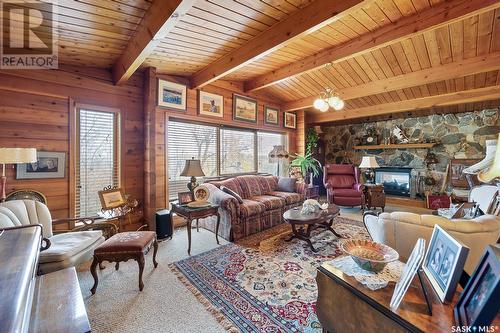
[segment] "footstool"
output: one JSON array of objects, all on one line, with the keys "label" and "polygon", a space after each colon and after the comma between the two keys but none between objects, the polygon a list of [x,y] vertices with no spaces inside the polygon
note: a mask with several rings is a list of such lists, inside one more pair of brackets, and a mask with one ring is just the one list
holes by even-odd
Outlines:
[{"label": "footstool", "polygon": [[156,257],[158,246],[155,232],[151,231],[137,231],[133,232],[123,232],[113,235],[94,250],[94,255],[91,267],[91,273],[94,279],[94,283],[90,293],[95,294],[98,283],[98,278],[96,269],[98,264],[101,268],[102,261],[116,262],[115,269],[119,270],[119,262],[126,261],[130,259],[137,260],[139,267],[139,290],[142,291],[144,286],[142,279],[142,277],[144,266],[144,256],[150,249],[152,244],[154,248],[153,257],[153,262],[155,269],[157,266]]}]

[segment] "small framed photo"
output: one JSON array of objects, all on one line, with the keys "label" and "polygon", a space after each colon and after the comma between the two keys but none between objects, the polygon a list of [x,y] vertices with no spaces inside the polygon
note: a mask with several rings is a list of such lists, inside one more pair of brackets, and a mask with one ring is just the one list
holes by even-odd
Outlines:
[{"label": "small framed photo", "polygon": [[206,92],[199,90],[199,101],[198,106],[200,115],[206,115],[216,117],[223,117],[224,101],[223,96]]},{"label": "small framed photo", "polygon": [[178,201],[181,205],[189,203],[193,201],[194,201],[193,194],[192,192],[188,191],[186,192],[179,192],[178,195]]},{"label": "small framed photo", "polygon": [[279,109],[268,107],[270,106],[266,106],[265,108],[264,121],[265,124],[274,125],[278,125],[279,123]]},{"label": "small framed photo", "polygon": [[233,94],[233,119],[238,120],[255,123],[257,122],[257,109],[258,105],[257,100],[247,97],[235,94]]},{"label": "small framed photo", "polygon": [[184,85],[180,84],[160,79],[159,78],[158,85],[158,106],[179,110],[186,111],[187,87]]},{"label": "small framed photo", "polygon": [[296,114],[287,112],[285,112],[284,115],[284,127],[287,128],[296,129]]},{"label": "small framed photo", "polygon": [[66,152],[57,152],[37,151],[37,161],[32,163],[18,164],[16,168],[16,179],[40,179],[61,178],[65,178],[65,172]]},{"label": "small framed photo", "polygon": [[442,302],[446,302],[451,301],[456,290],[457,285],[462,274],[464,265],[470,249],[455,239],[439,226],[435,225],[423,264],[423,269],[437,295]]},{"label": "small framed photo", "polygon": [[419,238],[416,243],[414,248],[405,266],[404,267],[399,280],[396,285],[390,302],[390,306],[392,310],[396,310],[399,306],[411,283],[417,272],[420,268],[425,254],[425,239]]},{"label": "small framed photo", "polygon": [[488,327],[497,315],[498,311],[498,302],[500,298],[500,249],[492,245],[488,246],[479,263],[464,289],[454,309],[455,323],[461,327]]},{"label": "small framed photo", "polygon": [[122,188],[114,188],[98,191],[98,193],[101,203],[102,209],[109,210],[107,209],[112,209],[120,207],[126,204],[125,194]]}]

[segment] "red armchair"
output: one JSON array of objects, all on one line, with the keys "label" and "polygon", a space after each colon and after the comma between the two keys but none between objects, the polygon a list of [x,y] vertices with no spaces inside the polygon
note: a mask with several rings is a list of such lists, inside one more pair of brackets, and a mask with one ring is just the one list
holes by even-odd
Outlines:
[{"label": "red armchair", "polygon": [[353,165],[345,164],[328,164],[324,166],[323,180],[327,193],[328,202],[341,206],[360,206],[363,210],[365,205],[364,186],[359,182],[360,176],[359,169]]}]

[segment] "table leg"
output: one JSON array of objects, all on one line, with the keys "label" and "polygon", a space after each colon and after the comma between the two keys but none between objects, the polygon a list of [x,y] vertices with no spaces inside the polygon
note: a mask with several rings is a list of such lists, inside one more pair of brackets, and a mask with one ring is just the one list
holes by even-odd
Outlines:
[{"label": "table leg", "polygon": [[188,240],[188,255],[190,255],[191,245],[191,230],[192,222],[190,218],[188,218],[187,220],[187,224]]},{"label": "table leg", "polygon": [[95,294],[97,288],[98,282],[98,277],[96,269],[98,264],[98,260],[97,257],[94,256],[93,261],[91,265],[91,273],[94,279],[94,284],[92,288],[91,289],[91,293],[94,294]]},{"label": "table leg", "polygon": [[335,231],[332,227],[334,219],[333,217],[329,222],[324,224],[324,227],[328,230],[332,232],[337,238],[342,238],[342,236]]},{"label": "table leg", "polygon": [[119,270],[119,262],[116,262],[115,265],[115,270]]},{"label": "table leg", "polygon": [[217,244],[220,244],[218,238],[218,234],[220,223],[220,215],[221,214],[217,213],[217,216],[216,231],[215,233],[216,239]]},{"label": "table leg", "polygon": [[153,259],[154,267],[156,268],[158,266],[158,262],[156,261],[156,257],[158,249],[158,243],[156,238],[155,237],[153,244],[154,250],[153,255]]},{"label": "table leg", "polygon": [[139,290],[142,291],[144,286],[142,279],[142,278],[144,267],[145,260],[144,259],[144,254],[141,253],[137,259],[138,264],[139,268]]},{"label": "table leg", "polygon": [[199,219],[196,219],[196,229],[198,233],[199,231]]},{"label": "table leg", "polygon": [[313,245],[310,239],[310,234],[313,227],[313,225],[311,224],[309,224],[306,229],[306,231],[305,235],[301,235],[303,240],[307,242],[313,252],[319,252],[313,246]]}]

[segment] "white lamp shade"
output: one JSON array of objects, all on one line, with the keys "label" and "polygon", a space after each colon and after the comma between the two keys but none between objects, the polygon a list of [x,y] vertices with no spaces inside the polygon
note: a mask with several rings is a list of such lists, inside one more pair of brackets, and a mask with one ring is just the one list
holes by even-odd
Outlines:
[{"label": "white lamp shade", "polygon": [[473,174],[477,174],[481,171],[486,171],[492,164],[494,160],[496,151],[497,151],[497,140],[486,140],[486,155],[484,159],[477,163],[464,169],[462,173]]},{"label": "white lamp shade", "polygon": [[345,105],[344,101],[340,99],[339,99],[335,105],[334,104],[333,108],[338,111],[339,110],[343,109]]},{"label": "white lamp shade", "polygon": [[[500,149],[496,149],[493,162],[490,167],[486,170],[481,170],[478,174],[478,179],[482,182],[487,183],[495,179],[500,179]],[[498,140],[500,140],[500,135],[499,133]]]},{"label": "white lamp shade", "polygon": [[324,100],[319,98],[315,100],[313,105],[314,105],[315,108],[319,110],[323,109],[325,106],[325,104],[327,108],[328,106],[328,105]]},{"label": "white lamp shade", "polygon": [[340,98],[336,96],[332,96],[328,98],[328,103],[330,107],[334,108],[336,104],[340,101]]},{"label": "white lamp shade", "polygon": [[380,167],[377,162],[374,156],[364,156],[359,166],[361,168],[376,168]]},{"label": "white lamp shade", "polygon": [[34,148],[0,148],[0,164],[8,164],[27,163],[36,162],[37,158],[36,149]]},{"label": "white lamp shade", "polygon": [[325,102],[323,106],[319,109],[321,112],[325,112],[328,111],[329,107],[329,105]]}]

